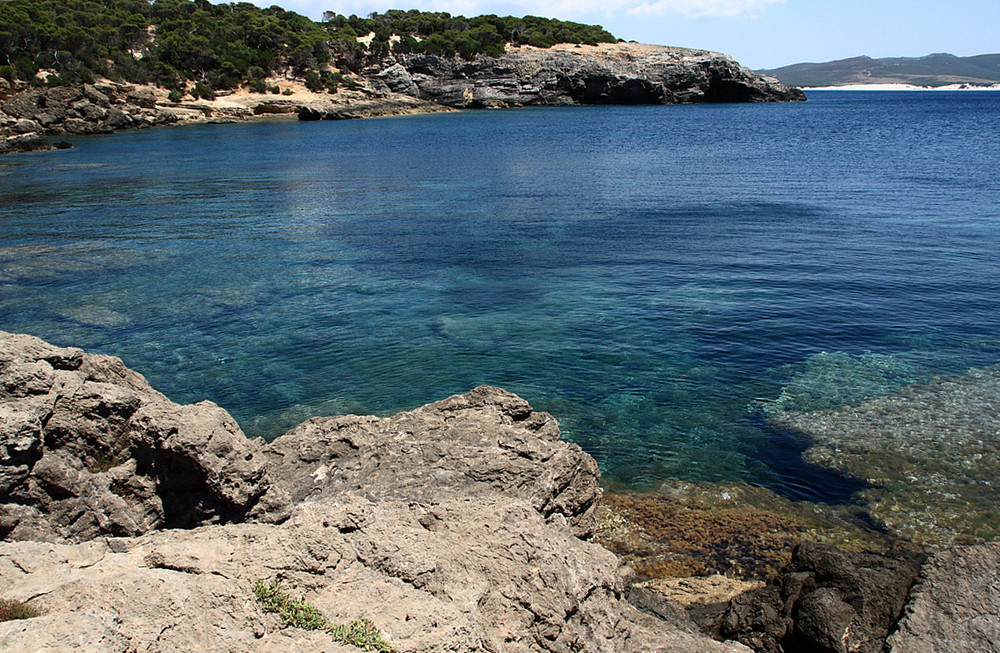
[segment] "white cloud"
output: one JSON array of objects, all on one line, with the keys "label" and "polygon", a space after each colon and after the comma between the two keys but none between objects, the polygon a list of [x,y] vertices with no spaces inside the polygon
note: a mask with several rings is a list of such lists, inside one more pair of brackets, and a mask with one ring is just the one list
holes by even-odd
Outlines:
[{"label": "white cloud", "polygon": [[454,14],[473,15],[489,13],[520,15],[531,14],[570,19],[579,19],[588,17],[655,16],[679,15],[687,17],[757,17],[770,5],[783,3],[787,0],[534,0],[413,0],[401,2],[397,0],[327,0],[253,0],[257,5],[266,6],[276,3],[288,9],[317,16],[327,9],[338,13],[366,15],[372,11],[382,11],[388,8],[416,8],[429,11],[447,11]]},{"label": "white cloud", "polygon": [[784,3],[788,0],[517,0],[283,0],[251,0],[260,6],[269,6],[273,4],[317,18],[327,9],[342,14],[366,15],[373,11],[383,11],[389,8],[416,8],[427,11],[442,11],[469,16],[487,13],[522,15],[532,14],[588,22],[628,16],[637,17],[683,16],[689,18],[714,17],[756,18],[770,5]]},{"label": "white cloud", "polygon": [[768,5],[785,3],[785,0],[657,0],[653,2],[646,1],[641,4],[629,7],[627,13],[640,16],[661,16],[671,14],[679,14],[689,17],[757,17]]}]

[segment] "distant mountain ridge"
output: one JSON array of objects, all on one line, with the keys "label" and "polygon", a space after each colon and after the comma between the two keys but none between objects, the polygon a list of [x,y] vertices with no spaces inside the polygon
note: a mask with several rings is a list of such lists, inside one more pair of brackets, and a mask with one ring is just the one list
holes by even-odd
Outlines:
[{"label": "distant mountain ridge", "polygon": [[800,63],[774,69],[759,70],[755,72],[778,78],[783,84],[800,87],[841,86],[855,84],[905,84],[934,87],[961,84],[972,86],[986,86],[1000,83],[1000,54],[988,54],[966,57],[959,57],[945,53],[937,53],[915,58],[887,58],[875,59],[863,56],[822,63]]}]

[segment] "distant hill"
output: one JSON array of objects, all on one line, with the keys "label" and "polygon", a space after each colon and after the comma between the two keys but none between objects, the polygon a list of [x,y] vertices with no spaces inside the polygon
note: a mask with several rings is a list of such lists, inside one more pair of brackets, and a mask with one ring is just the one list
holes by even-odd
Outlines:
[{"label": "distant hill", "polygon": [[852,84],[889,84],[893,83],[935,87],[956,84],[979,86],[1000,83],[1000,54],[989,54],[967,57],[958,57],[950,54],[938,53],[916,58],[889,58],[875,59],[864,56],[822,63],[802,63],[757,72],[778,78],[783,84],[802,87],[838,86]]}]

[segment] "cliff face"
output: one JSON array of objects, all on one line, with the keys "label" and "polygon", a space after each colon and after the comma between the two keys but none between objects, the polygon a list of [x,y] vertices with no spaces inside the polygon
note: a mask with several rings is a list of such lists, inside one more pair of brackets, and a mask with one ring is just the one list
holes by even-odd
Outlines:
[{"label": "cliff face", "polygon": [[423,55],[397,55],[373,75],[388,89],[449,106],[472,108],[535,105],[608,104],[665,104],[711,102],[752,102],[805,100],[803,93],[745,69],[729,56],[707,51],[628,43],[618,43],[593,46],[564,44],[545,49],[524,46],[510,49],[505,56],[497,58],[481,56],[474,61]]}]

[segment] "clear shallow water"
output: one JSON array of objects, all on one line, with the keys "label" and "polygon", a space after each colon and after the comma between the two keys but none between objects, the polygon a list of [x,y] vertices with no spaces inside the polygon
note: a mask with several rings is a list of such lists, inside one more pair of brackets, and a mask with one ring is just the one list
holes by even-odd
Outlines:
[{"label": "clear shallow water", "polygon": [[119,356],[177,402],[211,399],[231,411],[249,435],[275,436],[311,415],[350,412],[392,414],[487,382],[510,389],[559,417],[566,436],[594,454],[611,482],[642,489],[667,478],[756,481],[798,499],[844,501],[857,485],[798,462],[800,444],[766,426],[767,411],[823,407],[882,394],[916,381],[1000,360],[1000,93],[831,93],[798,104],[531,109],[323,123],[271,122],[181,127],[77,139],[78,150],[0,158],[0,327]]}]

